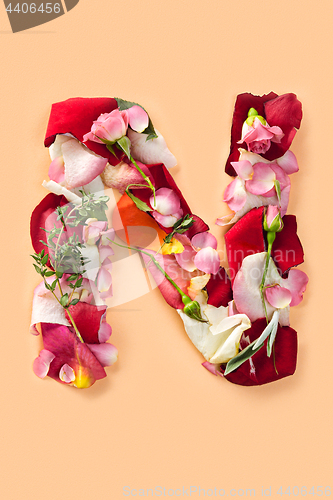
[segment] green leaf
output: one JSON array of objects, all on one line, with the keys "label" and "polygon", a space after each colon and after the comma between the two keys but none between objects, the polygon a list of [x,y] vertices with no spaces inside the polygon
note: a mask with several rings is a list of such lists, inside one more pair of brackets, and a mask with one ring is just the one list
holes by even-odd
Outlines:
[{"label": "green leaf", "polygon": [[250,358],[258,351],[262,348],[263,344],[262,344],[257,348],[253,351],[253,347],[256,342],[256,340],[253,342],[239,353],[238,355],[233,358],[227,363],[224,375],[226,375],[234,371],[246,361]]},{"label": "green leaf", "polygon": [[36,255],[31,255],[31,256],[35,261],[39,263],[40,261],[40,257],[39,256],[35,254]]},{"label": "green leaf", "polygon": [[77,304],[79,301],[79,299],[73,299],[69,305],[73,306]]},{"label": "green leaf", "polygon": [[46,271],[45,274],[46,277],[49,277],[54,275],[56,273],[53,271]]},{"label": "green leaf", "polygon": [[64,294],[60,299],[60,302],[63,307],[66,307],[68,303],[68,293]]},{"label": "green leaf", "polygon": [[80,278],[75,284],[76,287],[78,288],[82,286],[83,278]]},{"label": "green leaf", "polygon": [[54,291],[56,287],[58,281],[56,280],[54,280],[51,285],[52,291]]},{"label": "green leaf", "polygon": [[265,328],[262,333],[256,341],[255,344],[255,348],[256,348],[262,345],[268,336],[273,333],[275,337],[278,326],[279,315],[279,311],[275,310],[271,319],[271,320]]},{"label": "green leaf", "polygon": [[48,254],[47,254],[45,255],[44,255],[41,261],[42,265],[46,266],[45,265],[47,264],[48,260]]},{"label": "green leaf", "polygon": [[45,253],[44,249],[43,248],[40,254],[41,258],[43,258]]},{"label": "green leaf", "polygon": [[77,274],[73,274],[67,278],[66,281],[75,281],[77,279],[78,275]]},{"label": "green leaf", "polygon": [[109,143],[107,143],[106,146],[109,151],[115,156],[116,156],[116,154],[114,150],[113,144]]},{"label": "green leaf", "polygon": [[35,264],[33,264],[33,265],[35,269],[38,274],[41,274],[41,269]]},{"label": "green leaf", "polygon": [[275,180],[274,183],[275,188],[280,205],[281,203],[281,189],[280,182],[277,180]]},{"label": "green leaf", "polygon": [[144,134],[148,134],[146,141],[153,139],[158,137],[155,130],[152,122],[147,112],[144,107],[137,103],[124,100],[120,98],[115,98],[117,102],[119,110],[121,111],[126,110],[130,108],[135,105],[139,106],[147,113],[149,120],[148,126],[143,132]]},{"label": "green leaf", "polygon": [[61,279],[63,275],[63,272],[59,271],[56,271],[55,273],[57,278]]},{"label": "green leaf", "polygon": [[152,211],[152,207],[151,209],[146,203],[142,201],[131,193],[131,192],[126,190],[126,194],[130,197],[137,207],[140,210],[145,212]]},{"label": "green leaf", "polygon": [[117,141],[117,144],[120,148],[127,156],[130,160],[131,155],[130,154],[130,148],[131,144],[129,139],[127,136],[123,136],[122,138]]}]

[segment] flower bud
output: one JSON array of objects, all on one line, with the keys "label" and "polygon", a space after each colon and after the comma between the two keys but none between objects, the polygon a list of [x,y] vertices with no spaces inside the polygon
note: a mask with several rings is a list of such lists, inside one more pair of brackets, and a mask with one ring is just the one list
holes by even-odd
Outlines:
[{"label": "flower bud", "polygon": [[257,119],[264,125],[266,125],[267,122],[266,122],[265,118],[264,118],[258,114],[257,110],[253,108],[250,108],[248,112],[248,117],[245,121],[246,124],[250,126],[254,126],[253,125],[255,118],[259,118]]},{"label": "flower bud", "polygon": [[197,301],[193,301],[187,296],[183,296],[182,300],[185,305],[183,311],[187,316],[200,322],[204,322],[207,323],[208,321],[203,319],[201,313],[201,309],[199,304]]},{"label": "flower bud", "polygon": [[283,227],[283,222],[281,217],[279,208],[277,206],[269,205],[266,212],[264,216],[264,221],[263,226],[265,231],[268,232],[274,232],[274,233],[282,231]]}]

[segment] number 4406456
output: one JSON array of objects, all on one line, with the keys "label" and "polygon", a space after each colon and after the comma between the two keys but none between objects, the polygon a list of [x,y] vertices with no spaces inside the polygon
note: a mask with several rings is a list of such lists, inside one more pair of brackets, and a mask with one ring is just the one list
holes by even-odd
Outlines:
[{"label": "number 4406456", "polygon": [[40,3],[38,7],[36,3],[21,3],[23,4],[17,3],[12,9],[12,5],[10,2],[6,9],[6,11],[10,13],[14,12],[19,13],[29,13],[33,14],[38,12],[50,14],[54,12],[56,14],[60,13],[61,9],[60,3],[54,3],[56,4],[48,3]]}]

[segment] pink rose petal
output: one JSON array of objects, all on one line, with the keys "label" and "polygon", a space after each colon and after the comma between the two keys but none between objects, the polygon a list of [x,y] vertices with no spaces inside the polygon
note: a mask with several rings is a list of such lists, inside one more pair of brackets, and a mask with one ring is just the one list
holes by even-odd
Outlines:
[{"label": "pink rose petal", "polygon": [[64,160],[62,156],[58,156],[60,157],[57,157],[51,162],[48,173],[50,179],[60,184],[64,182],[65,180],[65,165]]},{"label": "pink rose petal", "polygon": [[265,291],[265,295],[268,302],[274,307],[278,309],[282,309],[286,307],[290,304],[292,299],[292,295],[290,291],[286,288],[277,285],[267,288]]},{"label": "pink rose petal", "polygon": [[105,292],[109,290],[112,284],[112,278],[110,272],[103,266],[102,266],[99,271],[97,279],[97,287],[100,292]]},{"label": "pink rose petal", "polygon": [[110,325],[105,321],[102,320],[98,333],[98,337],[99,343],[105,343],[110,337],[112,333],[112,329]]},{"label": "pink rose petal", "polygon": [[247,191],[255,195],[262,195],[269,192],[270,190],[274,188],[274,182],[276,178],[274,171],[270,167],[270,166],[264,163],[258,163],[253,166],[254,173],[251,180],[246,181],[245,185]]},{"label": "pink rose petal", "polygon": [[53,353],[46,349],[42,349],[44,350],[40,351],[39,355],[34,361],[33,366],[33,370],[36,375],[40,378],[45,378],[48,373],[49,369],[51,363],[55,357]]},{"label": "pink rose petal", "polygon": [[284,171],[287,175],[289,175],[298,171],[299,169],[298,163],[296,157],[292,151],[288,150],[284,155],[276,160],[276,162]]},{"label": "pink rose petal", "polygon": [[296,306],[302,301],[303,297],[303,293],[305,292],[307,284],[309,280],[308,276],[303,272],[297,269],[292,269],[289,271],[288,278],[286,281],[286,287],[290,290],[292,297],[291,301],[290,306]]},{"label": "pink rose petal", "polygon": [[70,383],[74,381],[75,379],[75,373],[72,367],[65,363],[61,368],[59,372],[59,379],[64,382],[66,383]]},{"label": "pink rose petal", "polygon": [[150,203],[153,209],[163,215],[170,215],[179,211],[180,207],[180,199],[176,193],[172,189],[166,188],[161,188],[156,191],[155,196],[155,201],[153,194],[150,198]]},{"label": "pink rose petal", "polygon": [[106,343],[102,343],[100,344],[88,344],[89,348],[103,367],[110,366],[116,362],[118,358],[118,351],[114,345]]},{"label": "pink rose petal", "polygon": [[68,185],[72,188],[79,187],[89,183],[99,175],[102,173],[107,163],[107,159],[98,156],[93,153],[75,139],[73,139],[66,142],[62,145],[63,156],[65,164],[65,178]]},{"label": "pink rose petal", "polygon": [[242,160],[244,161],[232,162],[231,163],[231,164],[240,178],[244,180],[250,180],[252,176],[253,172],[253,168],[251,163],[247,160]]},{"label": "pink rose petal", "polygon": [[214,235],[208,232],[200,232],[202,233],[198,233],[191,239],[191,243],[196,250],[199,250],[203,248],[210,247],[214,248],[216,251],[217,247],[217,240]]},{"label": "pink rose petal", "polygon": [[207,361],[206,361],[201,365],[204,367],[211,373],[216,376],[219,375],[223,377],[223,375],[220,370],[220,364],[211,363]]},{"label": "pink rose petal", "polygon": [[207,247],[202,249],[195,255],[194,259],[194,263],[196,268],[206,273],[212,274],[216,274],[219,270],[220,265],[220,261],[218,253],[216,250],[210,247]]},{"label": "pink rose petal", "polygon": [[143,108],[137,105],[135,105],[125,111],[127,111],[127,113],[130,127],[135,131],[140,133],[144,131],[148,126],[149,122],[149,118],[147,114]]},{"label": "pink rose petal", "polygon": [[192,272],[197,269],[196,263],[195,262],[195,258],[197,254],[196,250],[195,250],[190,246],[184,246],[184,251],[178,254],[174,254],[177,262],[181,268],[189,272]]},{"label": "pink rose petal", "polygon": [[228,185],[224,193],[224,200],[228,205],[230,209],[236,212],[240,210],[245,204],[246,200],[246,191],[240,178],[236,178]]}]

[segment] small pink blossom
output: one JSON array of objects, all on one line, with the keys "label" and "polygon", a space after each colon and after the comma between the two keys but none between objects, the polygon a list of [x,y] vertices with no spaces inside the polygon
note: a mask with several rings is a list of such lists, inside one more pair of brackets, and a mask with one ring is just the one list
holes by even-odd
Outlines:
[{"label": "small pink blossom", "polygon": [[113,143],[122,138],[126,134],[128,126],[128,115],[126,111],[119,111],[119,109],[115,109],[110,113],[104,113],[100,115],[96,121],[94,121],[90,132],[84,135],[83,140],[85,142],[89,140],[99,143]]},{"label": "small pink blossom", "polygon": [[244,123],[242,129],[242,135],[241,140],[238,141],[239,144],[246,142],[249,151],[259,154],[265,154],[269,149],[271,145],[271,142],[280,143],[282,138],[284,135],[280,127],[276,126],[270,127],[266,121],[261,117],[260,118],[256,116],[253,121],[248,119]]},{"label": "small pink blossom", "polygon": [[84,135],[83,140],[85,142],[89,140],[98,143],[114,143],[126,135],[129,126],[135,131],[141,133],[148,127],[149,122],[149,118],[144,109],[137,105],[135,105],[128,109],[120,111],[118,108],[109,113],[104,113],[100,115],[96,121],[94,121],[90,132]]}]

